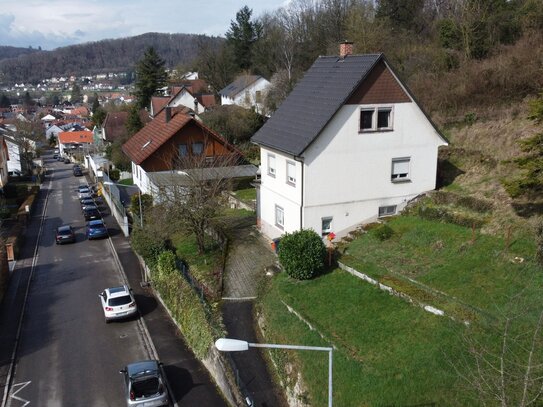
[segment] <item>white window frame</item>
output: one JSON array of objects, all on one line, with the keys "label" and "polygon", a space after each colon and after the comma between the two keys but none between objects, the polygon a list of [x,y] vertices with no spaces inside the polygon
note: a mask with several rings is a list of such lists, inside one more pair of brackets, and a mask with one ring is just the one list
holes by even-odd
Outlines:
[{"label": "white window frame", "polygon": [[277,205],[275,205],[275,225],[281,229],[284,229],[284,210],[281,206]]},{"label": "white window frame", "polygon": [[[331,217],[322,217],[321,220],[321,236],[327,236],[332,230],[333,217],[329,216]],[[329,222],[328,227],[329,228],[325,228],[324,226],[325,222]]]},{"label": "white window frame", "polygon": [[268,154],[267,159],[267,172],[269,176],[275,177],[276,175],[276,159],[275,155],[271,154]]},{"label": "white window frame", "polygon": [[296,167],[295,163],[291,161],[287,161],[286,164],[286,180],[287,184],[294,186],[296,185]]},{"label": "white window frame", "polygon": [[[393,113],[394,111],[393,106],[385,106],[365,107],[361,107],[359,113],[359,132],[369,132],[392,131],[393,129]],[[371,128],[362,128],[362,112],[369,111],[373,112],[372,117],[372,123]],[[379,112],[389,111],[389,122],[387,127],[378,127],[378,122]]]},{"label": "white window frame", "polygon": [[[391,181],[394,183],[403,182],[407,182],[411,180],[411,157],[402,157],[400,158],[393,158],[391,166]],[[396,167],[396,163],[398,167],[403,164],[403,165],[407,164],[407,172],[399,171]]]},{"label": "white window frame", "polygon": [[396,215],[397,211],[397,205],[387,205],[383,206],[378,207],[378,216],[379,218]]}]

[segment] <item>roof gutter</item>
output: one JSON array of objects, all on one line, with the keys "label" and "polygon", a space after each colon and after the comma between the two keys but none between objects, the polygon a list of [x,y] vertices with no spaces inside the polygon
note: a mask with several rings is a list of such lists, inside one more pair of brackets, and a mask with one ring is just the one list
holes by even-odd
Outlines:
[{"label": "roof gutter", "polygon": [[304,161],[303,157],[297,156],[293,156],[294,160],[301,163],[301,173],[300,194],[300,212],[299,216],[300,216],[299,220],[300,230],[302,229],[303,223],[303,218],[304,196]]}]

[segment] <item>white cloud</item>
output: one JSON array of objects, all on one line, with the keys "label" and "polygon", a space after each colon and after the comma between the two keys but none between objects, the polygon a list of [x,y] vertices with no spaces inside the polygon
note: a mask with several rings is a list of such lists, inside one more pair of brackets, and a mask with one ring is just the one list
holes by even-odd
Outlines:
[{"label": "white cloud", "polygon": [[44,49],[52,49],[60,46],[104,39],[132,36],[148,32],[203,34],[218,36],[224,35],[238,10],[246,4],[254,10],[253,17],[257,17],[264,11],[270,11],[286,4],[288,0],[268,0],[264,6],[259,0],[209,0],[202,2],[183,0],[118,0],[28,0],[10,1],[2,0],[2,7],[0,11],[0,45],[9,45],[26,47],[30,45],[36,48],[40,46]]}]

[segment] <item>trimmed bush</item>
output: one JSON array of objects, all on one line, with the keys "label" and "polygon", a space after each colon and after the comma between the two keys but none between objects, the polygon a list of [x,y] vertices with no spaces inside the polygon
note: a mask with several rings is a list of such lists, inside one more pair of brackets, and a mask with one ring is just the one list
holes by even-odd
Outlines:
[{"label": "trimmed bush", "polygon": [[417,207],[417,215],[423,219],[432,220],[456,224],[460,226],[481,228],[485,223],[485,219],[478,218],[458,213],[452,212],[442,207],[435,207],[423,205]]},{"label": "trimmed bush", "polygon": [[313,278],[323,270],[326,251],[325,246],[320,236],[314,230],[302,230],[290,234],[288,233],[282,236],[279,247],[278,255],[281,264],[290,277],[300,280],[305,280]]}]

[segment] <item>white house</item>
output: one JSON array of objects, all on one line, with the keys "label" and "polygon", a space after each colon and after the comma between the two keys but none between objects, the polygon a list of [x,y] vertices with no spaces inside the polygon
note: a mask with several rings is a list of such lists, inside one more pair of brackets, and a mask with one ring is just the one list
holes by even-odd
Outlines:
[{"label": "white house", "polygon": [[410,200],[422,193],[435,188],[436,180],[438,147],[448,145],[446,140],[435,127],[394,72],[382,54],[351,55],[352,43],[343,43],[339,56],[319,57],[284,102],[252,139],[261,149],[261,182],[258,188],[257,200],[259,224],[263,233],[272,239],[300,229],[312,229],[323,236],[332,232],[340,238],[359,225],[401,211]]},{"label": "white house", "polygon": [[227,105],[234,104],[246,108],[254,108],[258,112],[262,112],[264,98],[267,87],[270,85],[270,82],[261,76],[253,75],[241,75],[233,82],[221,90],[219,93],[221,97],[221,105]]},{"label": "white house", "polygon": [[58,139],[58,134],[64,131],[66,131],[56,125],[50,125],[45,131],[46,139],[48,140],[52,138],[53,136]]},{"label": "white house", "polygon": [[20,144],[16,142],[13,138],[8,136],[4,136],[4,139],[6,146],[9,158],[7,162],[7,166],[8,172],[12,172],[17,171],[22,173],[25,169],[22,164],[21,160],[22,148]]}]

